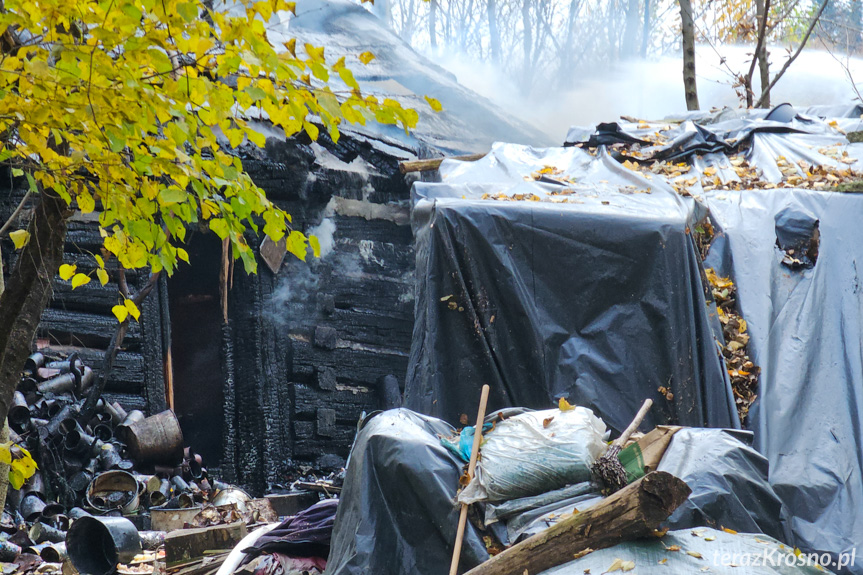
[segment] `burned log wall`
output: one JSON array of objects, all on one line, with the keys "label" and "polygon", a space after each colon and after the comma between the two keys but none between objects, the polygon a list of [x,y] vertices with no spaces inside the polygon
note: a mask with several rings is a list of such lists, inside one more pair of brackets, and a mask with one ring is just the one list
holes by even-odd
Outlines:
[{"label": "burned log wall", "polygon": [[320,236],[323,257],[302,262],[288,254],[275,275],[259,258],[258,274],[250,277],[237,268],[229,295],[229,334],[223,351],[233,373],[226,380],[226,419],[229,423],[225,460],[233,463],[221,466],[223,473],[234,473],[237,481],[256,490],[289,482],[291,471],[302,465],[325,469],[344,465],[361,413],[380,409],[379,379],[393,374],[403,386],[413,325],[414,254],[408,207],[409,185],[397,171],[398,160],[414,155],[406,149],[388,148],[384,153],[375,142],[358,138],[343,138],[337,147],[330,142],[269,142],[265,153],[243,159],[249,173],[275,203],[292,215],[294,228]]},{"label": "burned log wall", "polygon": [[[269,140],[266,150],[249,150],[243,162],[255,181],[268,192],[268,197],[293,216],[293,227],[321,237],[324,256],[303,262],[287,254],[278,273],[273,273],[258,256],[258,275],[247,275],[238,264],[230,279],[228,324],[223,326],[220,369],[224,384],[224,453],[217,470],[225,480],[236,481],[256,492],[289,481],[296,467],[333,468],[344,465],[360,415],[381,408],[379,380],[391,374],[404,386],[413,322],[414,255],[408,204],[410,186],[397,170],[398,161],[415,157],[413,150],[356,135],[342,138],[337,146],[323,135],[317,143]],[[170,344],[168,299],[169,282],[162,282],[143,305],[141,322],[131,324],[105,393],[126,407],[152,413],[165,409],[164,352]],[[38,336],[50,352],[64,355],[76,352],[97,371],[116,324],[110,308],[118,302],[115,262],[107,261],[112,280],[104,287],[97,280],[73,291],[68,283],[57,278],[54,298],[42,318]],[[64,262],[77,264],[84,272],[92,270],[102,242],[94,218],[78,214],[70,224]],[[11,213],[24,192],[8,189],[0,198],[0,216]],[[133,271],[126,274],[132,288],[145,284],[146,274]],[[9,240],[2,244],[7,273],[15,259]],[[249,235],[250,244],[258,246],[261,238]]]},{"label": "burned log wall", "polygon": [[[70,282],[55,278],[52,300],[44,312],[37,333],[37,343],[48,356],[63,357],[77,353],[86,365],[90,366],[98,373],[101,369],[104,353],[117,327],[117,321],[110,309],[120,301],[116,260],[108,259],[105,264],[111,280],[103,287],[97,279],[72,291]],[[154,293],[143,303],[140,321],[131,324],[122,349],[118,354],[104,395],[108,400],[120,402],[127,410],[138,409],[148,413],[156,413],[165,409],[164,375],[162,368],[162,339],[161,312],[158,294]],[[78,213],[70,220],[63,263],[76,264],[81,272],[88,273],[97,268],[93,254],[99,254],[102,241],[93,216]],[[0,189],[0,221],[5,222],[24,197],[24,190],[16,186]],[[11,242],[5,237],[0,244],[3,261],[3,272],[7,278],[14,265],[17,255]],[[125,273],[131,290],[140,289],[147,281],[146,274],[133,270]],[[20,227],[26,226],[31,213],[31,206],[27,206],[21,213],[16,224]],[[6,173],[5,182],[11,181]]]}]

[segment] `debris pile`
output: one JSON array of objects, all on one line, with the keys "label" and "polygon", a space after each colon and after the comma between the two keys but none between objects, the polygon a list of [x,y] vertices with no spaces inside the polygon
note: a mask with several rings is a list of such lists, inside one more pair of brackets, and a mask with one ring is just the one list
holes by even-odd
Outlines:
[{"label": "debris pile", "polygon": [[[13,458],[19,450],[31,454],[39,469],[18,489],[9,489],[0,527],[0,562],[12,563],[18,572],[49,571],[58,565],[67,558],[66,541],[78,540],[75,549],[68,549],[73,563],[86,564],[98,556],[105,558],[107,541],[114,541],[116,558],[136,564],[125,570],[130,573],[152,573],[157,548],[164,543],[167,532],[186,527],[206,528],[228,524],[254,525],[279,519],[268,499],[254,500],[243,490],[210,478],[201,456],[185,445],[177,417],[170,410],[148,417],[138,410],[126,412],[121,405],[89,396],[95,382],[94,372],[75,355],[53,360],[38,352],[29,357],[8,415]],[[93,572],[112,572],[117,563],[92,565]]]}]

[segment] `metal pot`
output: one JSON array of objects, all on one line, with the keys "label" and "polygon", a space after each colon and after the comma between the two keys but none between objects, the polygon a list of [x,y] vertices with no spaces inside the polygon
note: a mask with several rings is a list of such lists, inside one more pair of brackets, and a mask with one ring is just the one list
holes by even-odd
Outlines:
[{"label": "metal pot", "polygon": [[66,542],[70,560],[79,572],[91,575],[109,575],[113,573],[118,563],[127,563],[142,551],[140,537],[133,523],[123,517],[81,517],[74,522],[68,533]]},{"label": "metal pot", "polygon": [[134,423],[127,427],[126,442],[133,460],[141,462],[177,464],[183,460],[183,435],[178,421],[174,413],[169,409],[158,414]]}]

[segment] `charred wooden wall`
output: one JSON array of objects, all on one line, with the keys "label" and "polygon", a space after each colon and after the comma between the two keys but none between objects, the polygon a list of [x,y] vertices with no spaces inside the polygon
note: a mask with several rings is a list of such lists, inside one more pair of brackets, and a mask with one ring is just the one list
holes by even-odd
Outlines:
[{"label": "charred wooden wall", "polygon": [[[259,256],[258,275],[247,275],[239,264],[233,272],[229,294],[229,322],[223,326],[220,367],[224,382],[224,453],[218,472],[258,493],[273,485],[286,484],[297,467],[334,468],[344,465],[360,415],[380,408],[378,381],[391,374],[404,386],[413,322],[413,242],[409,221],[409,185],[397,170],[398,160],[415,157],[415,152],[399,145],[357,135],[342,138],[337,146],[323,136],[317,143],[269,140],[265,150],[253,149],[243,158],[247,170],[273,201],[292,215],[294,227],[307,233],[327,219],[320,235],[326,244],[324,257],[303,262],[287,254],[278,273],[272,273]],[[125,406],[155,413],[166,408],[163,355],[170,342],[168,296],[169,282],[160,282],[159,289],[144,302],[141,322],[132,324],[106,391]],[[111,280],[105,287],[94,281],[72,292],[70,284],[57,278],[54,298],[43,316],[38,335],[53,353],[77,353],[96,370],[117,324],[110,309],[119,301],[115,274],[108,262]],[[91,254],[100,252],[101,239],[93,219],[78,215],[70,224],[65,260],[88,272],[96,266]],[[0,217],[4,221],[22,196],[21,191],[7,190],[0,198]],[[144,273],[127,272],[131,285],[141,287],[146,280]],[[11,242],[1,244],[6,265],[15,260]],[[261,239],[249,235],[249,242],[257,246]]]},{"label": "charred wooden wall", "polygon": [[302,262],[288,255],[275,275],[260,261],[258,274],[252,277],[236,270],[229,298],[230,318],[225,360],[234,368],[226,388],[226,421],[230,422],[226,460],[232,460],[237,481],[257,489],[288,482],[290,473],[302,465],[327,469],[344,465],[360,415],[380,408],[378,381],[386,375],[395,375],[402,386],[407,367],[413,321],[413,241],[409,221],[409,185],[397,171],[398,160],[412,156],[412,151],[390,147],[383,153],[376,141],[344,137],[336,147],[331,143],[269,142],[265,153],[243,160],[254,180],[266,190],[269,198],[293,215],[293,225],[308,233],[328,219],[319,235],[329,251],[320,258]]},{"label": "charred wooden wall", "polygon": [[[47,355],[61,358],[77,352],[82,360],[96,371],[100,370],[105,350],[117,327],[117,321],[110,309],[121,300],[117,283],[116,260],[109,260],[105,262],[111,280],[103,287],[97,279],[73,291],[69,282],[56,278],[52,300],[43,314],[37,334],[39,344]],[[112,401],[118,401],[127,409],[138,409],[148,413],[156,413],[165,409],[164,374],[162,369],[163,339],[159,298],[151,295],[142,306],[140,322],[131,324],[122,350],[117,356],[111,377],[106,386],[106,397]],[[101,238],[92,217],[78,215],[70,221],[63,263],[76,264],[81,272],[88,273],[97,268],[92,254],[100,254]],[[0,189],[0,221],[5,222],[25,195],[23,190],[15,186]],[[14,247],[7,237],[0,242],[3,260],[3,270],[7,278],[14,265],[16,257]],[[131,289],[142,288],[148,279],[142,272],[130,271],[126,275]],[[31,211],[25,208],[19,217],[18,226],[26,227]],[[4,182],[10,181],[7,173]]]}]

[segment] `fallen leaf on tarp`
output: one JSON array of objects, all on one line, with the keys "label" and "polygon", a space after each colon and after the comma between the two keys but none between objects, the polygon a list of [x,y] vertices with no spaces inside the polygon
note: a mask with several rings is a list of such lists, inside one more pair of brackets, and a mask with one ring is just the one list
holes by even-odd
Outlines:
[{"label": "fallen leaf on tarp", "polygon": [[626,561],[619,558],[616,558],[611,565],[608,570],[603,573],[609,573],[618,571],[627,572],[633,570],[635,567],[635,563],[632,561]]},{"label": "fallen leaf on tarp", "polygon": [[559,400],[559,410],[563,412],[565,412],[570,411],[575,409],[575,407],[570,404],[563,396]]}]

